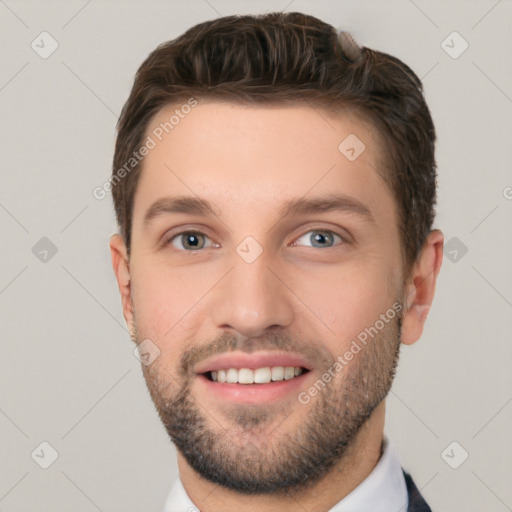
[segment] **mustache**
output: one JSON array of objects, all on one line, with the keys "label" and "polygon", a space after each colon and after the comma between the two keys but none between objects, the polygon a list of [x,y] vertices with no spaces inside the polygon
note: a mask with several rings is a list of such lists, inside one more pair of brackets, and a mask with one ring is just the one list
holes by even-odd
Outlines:
[{"label": "mustache", "polygon": [[324,348],[312,343],[299,343],[287,333],[282,332],[280,333],[270,333],[262,337],[255,338],[234,336],[228,333],[224,333],[212,342],[204,345],[200,345],[192,347],[184,352],[180,359],[179,370],[182,377],[186,377],[192,374],[192,368],[198,363],[210,357],[228,352],[239,351],[250,353],[263,350],[272,350],[288,352],[294,352],[304,356],[316,367],[327,367],[332,364],[333,358]]}]

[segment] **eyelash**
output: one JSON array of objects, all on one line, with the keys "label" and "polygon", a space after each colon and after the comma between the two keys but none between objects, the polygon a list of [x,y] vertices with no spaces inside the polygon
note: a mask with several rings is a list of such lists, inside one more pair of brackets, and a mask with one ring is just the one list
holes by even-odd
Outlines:
[{"label": "eyelash", "polygon": [[[311,229],[299,236],[296,240],[300,239],[309,233],[314,232],[327,233],[334,236],[334,237],[338,237],[342,242],[337,245],[333,245],[324,249],[333,249],[347,242],[345,238],[333,231],[326,229]],[[191,234],[194,235],[201,235],[209,238],[206,234],[198,230],[190,229],[178,233],[174,235],[164,242],[164,246],[172,245],[172,242],[176,239],[182,236]],[[174,248],[178,251],[187,252],[195,252],[210,248],[209,246],[205,248],[197,249],[193,250],[179,249]],[[295,241],[294,243],[291,245],[295,245]]]}]

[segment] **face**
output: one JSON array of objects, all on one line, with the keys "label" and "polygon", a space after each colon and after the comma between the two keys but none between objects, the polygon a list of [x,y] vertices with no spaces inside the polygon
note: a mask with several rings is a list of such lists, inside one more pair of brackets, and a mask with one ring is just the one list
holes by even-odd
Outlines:
[{"label": "face", "polygon": [[[164,426],[187,463],[202,477],[245,493],[273,493],[311,485],[345,457],[364,423],[389,391],[397,362],[401,330],[402,266],[395,199],[381,174],[380,151],[374,136],[362,120],[350,114],[336,116],[304,106],[262,108],[200,101],[146,156],[134,200],[131,255],[129,263],[129,296],[124,305],[125,317],[134,330],[136,342],[145,342],[157,356],[151,364],[142,366],[147,385]],[[366,146],[356,159],[350,147],[341,153],[337,146],[352,133]],[[173,114],[177,106],[165,108],[153,119],[147,135]]]}]

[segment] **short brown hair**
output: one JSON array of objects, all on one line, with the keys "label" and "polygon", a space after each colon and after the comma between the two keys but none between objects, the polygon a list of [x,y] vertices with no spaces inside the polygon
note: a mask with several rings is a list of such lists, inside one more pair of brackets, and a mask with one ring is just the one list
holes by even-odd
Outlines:
[{"label": "short brown hair", "polygon": [[348,34],[312,16],[296,12],[288,13],[275,12],[262,15],[232,15],[197,24],[175,39],[161,44],[150,54],[137,71],[131,93],[121,112],[113,162],[112,191],[117,221],[130,255],[133,202],[141,166],[136,160],[121,181],[118,173],[142,144],[151,118],[167,105],[182,102],[191,97],[265,105],[304,102],[336,112],[341,109],[355,109],[364,120],[376,126],[378,137],[384,150],[385,178],[396,199],[404,265],[407,274],[418,255],[434,220],[436,196],[435,131],[431,116],[423,95],[422,83],[412,70],[400,60],[387,54],[356,45]]}]

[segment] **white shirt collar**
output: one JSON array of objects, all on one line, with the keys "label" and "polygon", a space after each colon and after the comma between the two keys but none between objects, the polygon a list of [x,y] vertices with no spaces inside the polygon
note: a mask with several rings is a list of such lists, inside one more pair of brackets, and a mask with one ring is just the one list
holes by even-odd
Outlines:
[{"label": "white shirt collar", "polygon": [[[406,485],[398,455],[395,447],[385,435],[384,437],[383,454],[375,467],[365,480],[358,485],[355,489],[333,507],[329,512],[359,512],[363,511],[382,512],[395,512],[400,510],[407,511],[408,497]],[[166,500],[163,512],[198,512],[199,510],[190,499],[183,486],[180,479],[177,479],[171,489]]]},{"label": "white shirt collar", "polygon": [[375,467],[365,480],[330,510],[329,512],[359,512],[363,511],[382,512],[394,512],[407,510],[408,502],[408,493],[402,469],[395,446],[391,442],[385,435],[384,437],[383,454]]}]

